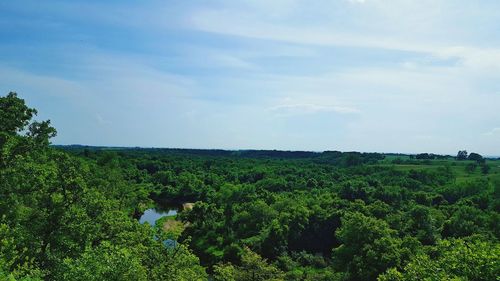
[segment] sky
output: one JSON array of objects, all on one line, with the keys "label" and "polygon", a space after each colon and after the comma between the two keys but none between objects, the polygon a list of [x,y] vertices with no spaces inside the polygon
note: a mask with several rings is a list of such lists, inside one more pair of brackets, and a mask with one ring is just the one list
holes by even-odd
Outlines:
[{"label": "sky", "polygon": [[345,0],[329,1],[281,0],[115,1],[17,0],[0,2],[0,95],[14,91],[39,111],[38,120],[50,119],[59,132],[53,143],[118,146],[236,149],[325,150],[453,154],[462,149],[488,155],[500,155],[500,2],[495,0],[472,1],[464,0]]}]

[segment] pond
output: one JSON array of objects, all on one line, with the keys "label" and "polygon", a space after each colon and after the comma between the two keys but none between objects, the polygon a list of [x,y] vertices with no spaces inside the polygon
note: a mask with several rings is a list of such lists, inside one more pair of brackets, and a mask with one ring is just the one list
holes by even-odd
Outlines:
[{"label": "pond", "polygon": [[157,220],[165,216],[172,216],[177,214],[178,212],[178,208],[174,207],[162,207],[164,208],[154,207],[156,208],[151,208],[146,210],[141,216],[139,219],[140,224],[148,223],[152,226],[154,226]]},{"label": "pond", "polygon": [[[155,226],[157,220],[165,216],[173,216],[178,214],[179,208],[175,206],[164,206],[158,207],[148,209],[143,213],[139,219],[139,223],[143,224],[147,223],[151,226]],[[163,245],[167,248],[171,249],[177,247],[177,241],[172,239],[163,240]],[[158,239],[155,234],[154,239],[156,240]]]}]

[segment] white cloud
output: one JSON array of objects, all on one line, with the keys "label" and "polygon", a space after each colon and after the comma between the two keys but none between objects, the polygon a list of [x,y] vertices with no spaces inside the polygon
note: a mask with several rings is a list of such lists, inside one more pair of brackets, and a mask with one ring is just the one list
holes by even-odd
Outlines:
[{"label": "white cloud", "polygon": [[371,47],[395,50],[426,52],[430,50],[427,47],[414,44],[408,44],[392,39],[374,36],[362,36],[350,33],[324,28],[296,27],[262,21],[256,16],[247,12],[241,12],[229,10],[214,10],[206,9],[195,12],[190,18],[191,27],[204,31],[229,35],[261,39],[282,41],[299,44],[304,44],[330,46],[363,47]]},{"label": "white cloud", "polygon": [[[470,150],[493,153],[498,150],[497,140],[491,136],[500,134],[497,127],[500,121],[496,108],[500,101],[500,52],[497,26],[499,15],[489,4],[473,4],[463,1],[404,0],[396,1],[373,0],[315,1],[293,0],[267,1],[261,0],[217,1],[193,3],[186,1],[136,3],[48,3],[44,10],[18,6],[21,19],[8,23],[10,28],[23,26],[19,30],[50,31],[47,45],[36,43],[36,50],[44,50],[53,64],[44,62],[43,56],[33,56],[33,61],[26,59],[27,44],[19,45],[18,58],[1,64],[20,66],[0,68],[0,86],[7,90],[16,90],[53,119],[60,132],[58,140],[94,144],[242,148],[329,149],[406,152],[453,152],[464,147]],[[64,32],[71,29],[70,37],[84,38],[89,49],[82,50],[80,43],[56,36],[54,30]],[[113,126],[95,126],[96,122],[106,125],[111,120]],[[63,65],[63,70],[50,67]]]},{"label": "white cloud", "polygon": [[[60,78],[61,75],[43,75],[32,72],[9,68],[0,65],[0,88],[4,92],[12,90],[17,92],[22,98],[26,99],[29,105],[37,108],[42,119],[51,119],[59,134],[55,139],[55,143],[81,143],[101,145],[139,145],[149,143],[140,136],[148,134],[154,135],[155,127],[159,129],[176,127],[175,122],[181,123],[181,112],[188,110],[196,99],[192,90],[197,86],[191,78],[158,70],[144,62],[124,57],[115,56],[104,53],[84,54],[73,67],[72,78]],[[165,136],[160,134],[158,140]]]},{"label": "white cloud", "polygon": [[21,93],[25,91],[29,91],[35,94],[53,97],[74,97],[83,92],[83,88],[79,83],[63,78],[55,76],[29,73],[15,68],[0,65],[0,77],[2,77],[0,84],[3,91],[13,91]]},{"label": "white cloud", "polygon": [[[345,26],[336,22],[325,21],[313,25],[297,21],[292,17],[282,21],[269,20],[258,10],[240,9],[236,7],[221,9],[199,9],[191,13],[189,17],[188,27],[203,31],[234,36],[317,46],[334,46],[381,49],[420,53],[445,59],[456,58],[463,62],[461,66],[483,71],[500,70],[500,48],[476,46],[474,41],[455,40],[451,39],[444,41],[445,36],[461,38],[456,34],[441,34],[435,30],[451,30],[450,25],[460,18],[446,18],[447,13],[442,11],[452,5],[440,4],[436,10],[429,9],[429,5],[419,4],[413,1],[403,1],[408,4],[378,1],[374,1],[371,12],[364,11],[357,16],[367,15],[368,20],[358,19],[364,24],[352,24]],[[340,9],[324,4],[324,11]],[[393,21],[387,21],[382,24],[377,22],[388,17]],[[365,1],[353,0],[352,2],[366,3]],[[422,29],[417,32],[415,28]]]}]

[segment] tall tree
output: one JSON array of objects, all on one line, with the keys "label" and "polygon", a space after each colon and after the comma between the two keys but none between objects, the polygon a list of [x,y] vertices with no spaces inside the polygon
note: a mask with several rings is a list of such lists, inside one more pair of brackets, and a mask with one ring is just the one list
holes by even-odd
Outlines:
[{"label": "tall tree", "polygon": [[466,150],[462,150],[458,151],[456,159],[459,160],[466,160],[468,156],[468,154]]}]

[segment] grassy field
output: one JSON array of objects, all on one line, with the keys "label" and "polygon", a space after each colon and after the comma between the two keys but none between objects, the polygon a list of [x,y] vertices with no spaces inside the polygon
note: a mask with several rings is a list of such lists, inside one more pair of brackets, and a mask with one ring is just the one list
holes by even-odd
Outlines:
[{"label": "grassy field", "polygon": [[161,218],[156,221],[156,225],[155,227],[160,229],[165,233],[166,233],[168,238],[170,239],[174,239],[174,240],[178,238],[184,230],[185,226],[184,225],[181,221],[176,220],[177,215],[172,215],[174,216],[165,216]]},{"label": "grassy field", "polygon": [[[488,174],[483,174],[479,166],[472,172],[467,171],[466,166],[476,163],[473,161],[458,161],[454,159],[424,160],[420,160],[410,159],[409,156],[389,155],[377,165],[384,167],[392,167],[397,170],[403,171],[416,170],[434,170],[439,168],[449,166],[456,178],[456,183],[459,183],[480,178],[487,178],[490,180],[500,180],[500,160],[486,160],[486,164],[490,167]],[[393,163],[397,159],[404,161],[400,164]],[[412,160],[411,164],[404,163],[407,160]]]}]

